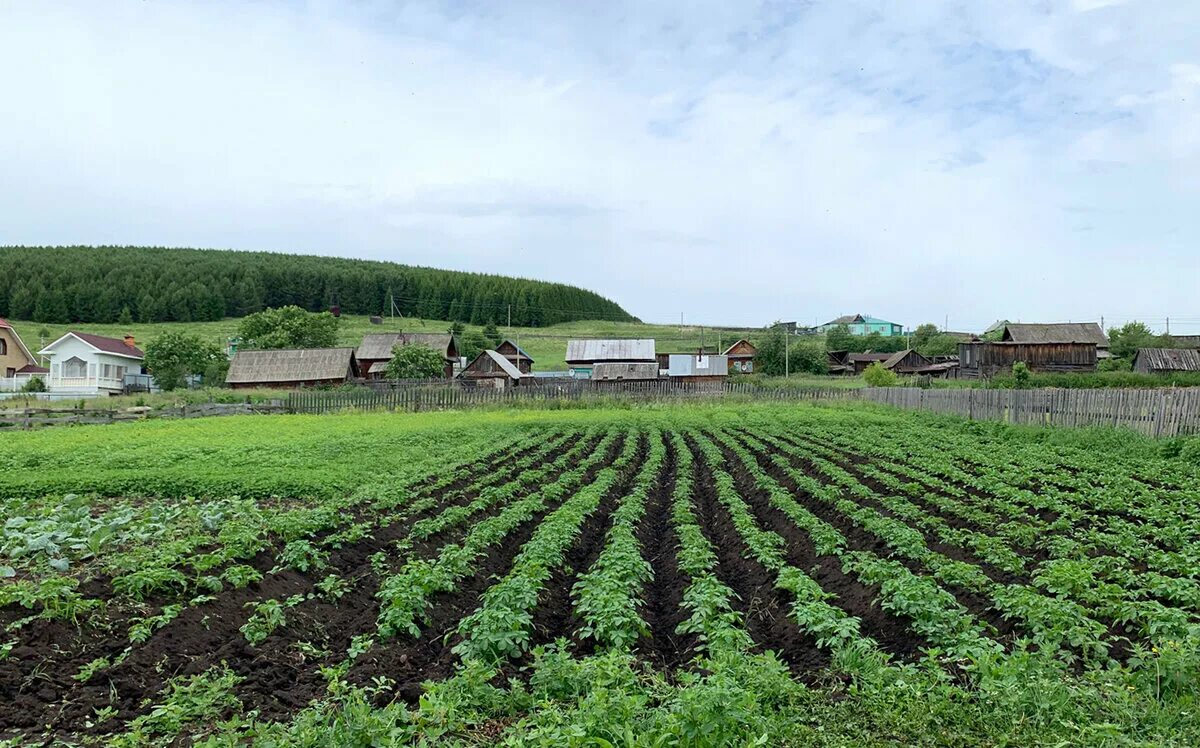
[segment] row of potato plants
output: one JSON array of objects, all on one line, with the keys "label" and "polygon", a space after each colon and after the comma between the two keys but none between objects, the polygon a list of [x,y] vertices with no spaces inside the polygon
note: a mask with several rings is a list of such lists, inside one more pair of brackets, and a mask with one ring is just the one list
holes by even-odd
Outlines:
[{"label": "row of potato plants", "polygon": [[542,588],[551,575],[565,563],[567,552],[580,533],[583,522],[592,514],[638,458],[640,437],[630,433],[617,460],[599,472],[592,481],[582,485],[565,501],[542,520],[521,549],[508,573],[485,591],[478,609],[461,620],[456,632],[462,638],[453,650],[463,659],[482,662],[493,666],[505,659],[516,657],[528,651],[533,633],[533,612]]},{"label": "row of potato plants", "polygon": [[[1086,609],[1072,601],[1040,594],[1033,586],[1018,584],[1002,584],[991,579],[977,566],[949,558],[930,549],[921,534],[902,522],[890,518],[871,508],[844,497],[845,486],[820,482],[797,469],[782,454],[771,454],[771,446],[748,439],[756,449],[780,469],[802,491],[832,508],[862,530],[880,539],[897,555],[923,566],[938,581],[985,595],[993,608],[1006,618],[1017,622],[1042,652],[1053,652],[1066,661],[1072,661],[1078,651],[1089,661],[1104,662],[1109,649],[1105,639],[1107,627],[1090,617]],[[806,455],[820,471],[820,459]],[[748,451],[747,459],[754,459]]]},{"label": "row of potato plants", "polygon": [[[581,435],[566,437],[575,441],[571,448],[552,460],[547,460],[560,444],[560,440],[552,440],[543,448],[535,449],[503,470],[485,477],[465,490],[463,494],[476,497],[468,503],[449,506],[437,514],[414,522],[406,536],[395,545],[400,555],[407,554],[413,544],[462,524],[475,515],[510,501],[526,488],[545,482],[552,482],[555,476],[588,452],[590,444],[596,440],[599,429],[592,429]],[[497,486],[497,479],[510,478]]]},{"label": "row of potato plants", "polygon": [[666,455],[666,449],[662,433],[655,429],[648,432],[648,451],[631,488],[620,500],[612,515],[612,524],[606,535],[604,547],[590,569],[579,576],[571,591],[575,610],[583,623],[579,635],[593,639],[602,647],[628,649],[649,631],[638,610],[644,603],[642,591],[654,575],[654,570],[646,560],[636,534],[638,526],[644,516],[650,492],[660,476]]},{"label": "row of potato plants", "polygon": [[605,460],[610,448],[622,437],[618,431],[610,430],[572,470],[559,476],[556,482],[543,485],[517,477],[526,489],[536,489],[527,496],[508,505],[499,513],[474,524],[461,542],[445,545],[433,559],[412,559],[382,583],[376,596],[381,600],[378,627],[380,634],[387,637],[403,634],[419,637],[421,621],[434,595],[453,590],[462,579],[475,572],[480,560],[500,544],[520,526],[565,497],[582,483],[588,472]]},{"label": "row of potato plants", "polygon": [[794,600],[791,615],[798,625],[816,639],[818,646],[830,650],[840,671],[854,675],[872,676],[888,664],[888,656],[880,650],[878,643],[860,631],[860,620],[830,602],[836,598],[802,570],[787,563],[783,550],[786,542],[782,536],[761,526],[748,505],[737,489],[733,478],[725,468],[721,450],[707,435],[699,434],[693,438],[712,476],[717,499],[729,514],[733,525],[754,559],[776,577],[776,587],[789,593]]},{"label": "row of potato plants", "polygon": [[[1164,551],[1146,542],[1143,530],[1123,519],[1110,520],[1110,531],[1102,532],[1093,527],[1083,531],[1077,529],[1078,523],[1087,521],[1087,514],[1050,494],[1042,494],[1037,498],[1040,503],[1058,515],[1055,525],[1067,525],[1066,529],[1043,527],[1039,528],[1040,547],[1045,547],[1052,559],[1070,561],[1082,559],[1088,560],[1098,579],[1126,587],[1148,597],[1152,596],[1195,609],[1200,601],[1200,583],[1188,577],[1199,560],[1196,545],[1181,551]],[[937,478],[902,463],[900,455],[890,452],[885,455],[891,460],[884,469],[907,476],[932,489],[948,490],[947,484],[935,487]],[[945,456],[935,453],[921,456],[923,463],[944,474],[950,471],[937,468]],[[997,525],[998,533],[1012,539],[1005,531],[1005,525]],[[1134,569],[1134,562],[1140,562],[1144,568]],[[1077,514],[1082,516],[1080,520],[1069,519]],[[1015,492],[1024,493],[1025,489],[1012,488]],[[936,490],[926,495],[937,496]]]}]

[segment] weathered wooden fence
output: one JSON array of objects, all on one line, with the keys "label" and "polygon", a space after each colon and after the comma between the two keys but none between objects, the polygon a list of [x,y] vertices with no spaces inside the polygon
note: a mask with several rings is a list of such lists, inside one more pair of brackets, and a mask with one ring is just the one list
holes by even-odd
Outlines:
[{"label": "weathered wooden fence", "polygon": [[1031,389],[1027,390],[872,388],[861,390],[864,400],[905,408],[957,415],[976,420],[996,420],[1015,424],[1065,426],[1103,426],[1128,428],[1149,436],[1162,437],[1200,433],[1200,388],[1122,389]]},{"label": "weathered wooden fence", "polygon": [[0,431],[32,429],[37,427],[112,423],[163,418],[171,419],[253,414],[286,413],[288,408],[280,402],[272,403],[203,403],[155,409],[135,409],[118,410],[114,409],[42,408],[32,408],[0,410]]},{"label": "weathered wooden fence", "polygon": [[506,403],[571,402],[605,398],[642,402],[653,402],[689,399],[722,398],[733,395],[762,400],[821,401],[858,399],[858,391],[850,389],[818,388],[769,388],[740,383],[659,380],[605,382],[555,380],[555,382],[501,389],[489,387],[463,387],[449,384],[341,391],[300,391],[289,393],[286,408],[295,413],[329,413],[348,409],[410,411],[457,409]]}]

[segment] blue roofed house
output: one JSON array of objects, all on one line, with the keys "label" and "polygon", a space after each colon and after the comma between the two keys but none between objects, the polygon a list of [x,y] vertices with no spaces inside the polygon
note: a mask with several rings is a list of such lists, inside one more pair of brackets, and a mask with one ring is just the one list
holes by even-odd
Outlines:
[{"label": "blue roofed house", "polygon": [[868,335],[876,332],[885,337],[900,336],[904,334],[903,325],[873,317],[869,315],[856,314],[843,316],[821,325],[817,328],[820,332],[825,333],[837,326],[845,325],[853,335]]}]

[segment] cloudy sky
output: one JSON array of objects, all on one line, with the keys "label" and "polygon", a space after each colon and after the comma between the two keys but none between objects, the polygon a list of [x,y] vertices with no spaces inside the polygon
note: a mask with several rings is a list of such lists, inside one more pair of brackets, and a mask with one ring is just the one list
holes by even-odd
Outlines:
[{"label": "cloudy sky", "polygon": [[859,311],[909,324],[948,319],[951,329],[979,329],[998,317],[1031,321],[1139,318],[1200,334],[1200,3],[1189,0],[967,0],[676,3],[134,2],[0,2],[0,244],[145,244],[319,253],[538,277],[592,287],[646,320],[759,325],[776,318],[816,321]]}]

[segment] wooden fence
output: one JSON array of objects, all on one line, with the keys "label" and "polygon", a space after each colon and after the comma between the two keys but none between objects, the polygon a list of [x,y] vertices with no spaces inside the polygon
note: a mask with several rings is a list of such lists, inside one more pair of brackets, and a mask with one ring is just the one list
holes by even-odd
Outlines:
[{"label": "wooden fence", "polygon": [[1128,428],[1149,436],[1166,437],[1200,433],[1200,388],[1120,389],[1034,389],[1024,390],[873,388],[862,390],[862,399],[908,409],[916,409],[960,416],[975,420],[994,420],[1017,424],[1047,426],[1102,426]]},{"label": "wooden fence", "polygon": [[142,409],[138,408],[123,410],[108,409],[46,408],[32,408],[0,410],[0,431],[33,429],[38,427],[113,423],[163,418],[169,419],[254,414],[286,413],[287,409],[281,402],[271,403],[206,403],[154,409]]},{"label": "wooden fence", "polygon": [[626,401],[653,402],[738,396],[761,400],[822,401],[858,399],[858,391],[849,389],[817,388],[767,388],[741,383],[657,380],[610,382],[579,380],[555,380],[551,383],[500,389],[489,387],[464,387],[448,384],[342,391],[298,391],[289,393],[286,405],[289,411],[299,413],[326,413],[349,409],[360,410],[418,411],[456,409],[507,403],[572,402],[610,398]]}]

